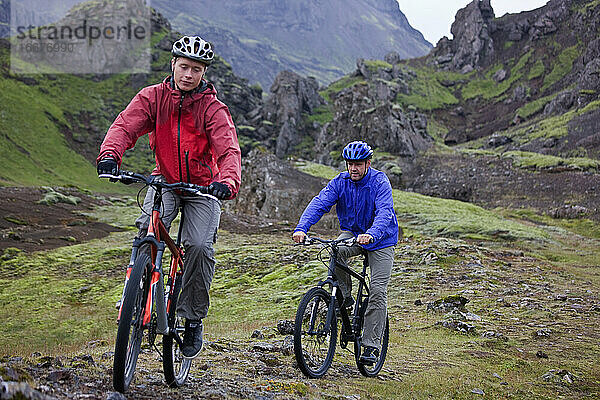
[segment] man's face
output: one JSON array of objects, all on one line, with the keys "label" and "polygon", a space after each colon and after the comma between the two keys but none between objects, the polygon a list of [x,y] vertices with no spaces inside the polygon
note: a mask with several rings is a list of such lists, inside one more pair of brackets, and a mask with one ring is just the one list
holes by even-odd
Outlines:
[{"label": "man's face", "polygon": [[351,181],[357,181],[363,178],[371,164],[371,160],[367,160],[365,161],[346,161],[347,169],[350,175]]},{"label": "man's face", "polygon": [[179,57],[171,60],[174,80],[178,88],[184,91],[189,91],[195,89],[199,85],[206,70],[206,65],[200,62],[183,57]]}]

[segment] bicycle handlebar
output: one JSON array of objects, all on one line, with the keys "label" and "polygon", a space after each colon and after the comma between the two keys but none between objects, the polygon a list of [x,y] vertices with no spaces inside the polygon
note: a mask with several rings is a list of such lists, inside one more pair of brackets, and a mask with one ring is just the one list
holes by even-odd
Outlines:
[{"label": "bicycle handlebar", "polygon": [[165,182],[156,181],[152,175],[148,176],[130,171],[120,170],[119,175],[105,174],[100,174],[98,178],[106,178],[130,183],[135,182],[143,183],[149,186],[186,191],[192,194],[201,195],[218,200],[215,196],[211,195],[207,186],[202,186],[184,182],[179,182],[170,184]]},{"label": "bicycle handlebar", "polygon": [[304,245],[321,244],[326,246],[339,245],[350,247],[357,243],[356,239],[355,237],[339,239],[327,240],[312,236],[306,236],[305,241],[301,243],[297,243],[294,245]]}]

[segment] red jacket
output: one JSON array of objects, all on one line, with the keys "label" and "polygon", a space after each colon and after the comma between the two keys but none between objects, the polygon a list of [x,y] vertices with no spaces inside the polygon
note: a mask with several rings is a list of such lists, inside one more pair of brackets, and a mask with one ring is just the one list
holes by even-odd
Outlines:
[{"label": "red jacket", "polygon": [[120,166],[124,151],[133,147],[140,136],[150,133],[150,146],[155,153],[156,167],[152,174],[163,174],[169,183],[183,181],[205,186],[214,181],[224,182],[231,188],[232,198],[238,194],[241,178],[241,153],[234,124],[232,118],[226,105],[217,99],[216,91],[212,84],[202,81],[198,89],[183,94],[180,90],[173,88],[169,77],[161,83],[143,88],[119,115],[108,130],[100,149],[98,161],[108,156],[115,158]]}]

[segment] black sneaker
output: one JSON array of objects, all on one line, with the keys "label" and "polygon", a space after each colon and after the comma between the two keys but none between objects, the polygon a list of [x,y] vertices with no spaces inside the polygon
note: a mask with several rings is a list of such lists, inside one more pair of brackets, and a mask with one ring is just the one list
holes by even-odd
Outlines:
[{"label": "black sneaker", "polygon": [[359,363],[363,365],[372,365],[376,363],[379,356],[379,351],[377,348],[369,346],[365,346],[364,350],[359,359]]},{"label": "black sneaker", "polygon": [[183,354],[184,358],[191,359],[197,357],[202,349],[203,341],[202,337],[203,331],[203,325],[201,320],[196,321],[192,320],[186,320],[185,326],[185,330],[183,340],[183,345],[181,349]]}]

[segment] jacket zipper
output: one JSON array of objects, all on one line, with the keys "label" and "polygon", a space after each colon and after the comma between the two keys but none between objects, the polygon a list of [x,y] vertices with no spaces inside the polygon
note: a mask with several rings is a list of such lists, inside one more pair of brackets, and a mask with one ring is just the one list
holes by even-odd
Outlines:
[{"label": "jacket zipper", "polygon": [[183,181],[182,172],[181,146],[181,118],[182,106],[185,94],[181,93],[180,101],[179,104],[178,121],[177,134],[178,150],[179,172],[179,182]]},{"label": "jacket zipper", "polygon": [[191,178],[189,166],[189,152],[187,149],[184,154],[185,154],[185,158],[187,177],[187,182],[191,183]]}]

